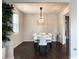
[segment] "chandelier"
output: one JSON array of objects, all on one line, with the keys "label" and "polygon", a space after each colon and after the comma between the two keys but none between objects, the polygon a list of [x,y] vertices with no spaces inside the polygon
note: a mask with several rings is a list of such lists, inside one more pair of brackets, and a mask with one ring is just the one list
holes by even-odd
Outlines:
[{"label": "chandelier", "polygon": [[38,20],[41,25],[42,23],[43,25],[44,21],[42,10],[44,8],[40,7],[40,19]]}]

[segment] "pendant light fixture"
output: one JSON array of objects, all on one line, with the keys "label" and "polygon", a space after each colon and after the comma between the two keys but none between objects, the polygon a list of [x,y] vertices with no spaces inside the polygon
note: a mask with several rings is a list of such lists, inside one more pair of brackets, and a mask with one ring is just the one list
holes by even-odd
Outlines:
[{"label": "pendant light fixture", "polygon": [[42,11],[43,7],[40,7],[40,19],[38,20],[40,24],[43,24],[44,22],[43,14]]}]

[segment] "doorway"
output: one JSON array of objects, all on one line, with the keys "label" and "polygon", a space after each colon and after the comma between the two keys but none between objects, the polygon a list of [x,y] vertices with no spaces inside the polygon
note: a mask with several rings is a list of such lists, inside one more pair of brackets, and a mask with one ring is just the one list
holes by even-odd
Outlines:
[{"label": "doorway", "polygon": [[66,42],[66,46],[67,54],[69,57],[69,46],[70,40],[69,29],[69,16],[65,16],[65,32]]}]

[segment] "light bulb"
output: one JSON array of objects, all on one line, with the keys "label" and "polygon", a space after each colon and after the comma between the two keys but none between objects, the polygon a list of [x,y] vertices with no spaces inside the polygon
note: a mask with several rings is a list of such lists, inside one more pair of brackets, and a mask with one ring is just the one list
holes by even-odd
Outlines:
[{"label": "light bulb", "polygon": [[40,25],[41,24],[44,23],[44,19],[42,18],[40,19],[39,20]]}]

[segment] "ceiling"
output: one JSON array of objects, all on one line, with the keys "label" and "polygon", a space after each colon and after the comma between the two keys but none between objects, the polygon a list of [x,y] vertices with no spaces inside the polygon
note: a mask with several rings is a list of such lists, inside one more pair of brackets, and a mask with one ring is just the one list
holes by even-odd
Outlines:
[{"label": "ceiling", "polygon": [[63,4],[59,3],[22,3],[24,4],[20,3],[17,3],[13,5],[15,6],[15,7],[21,11],[21,12],[26,14],[27,13],[40,13],[40,7],[43,7],[43,13],[58,13],[65,9],[68,5],[68,3],[61,3]]}]

